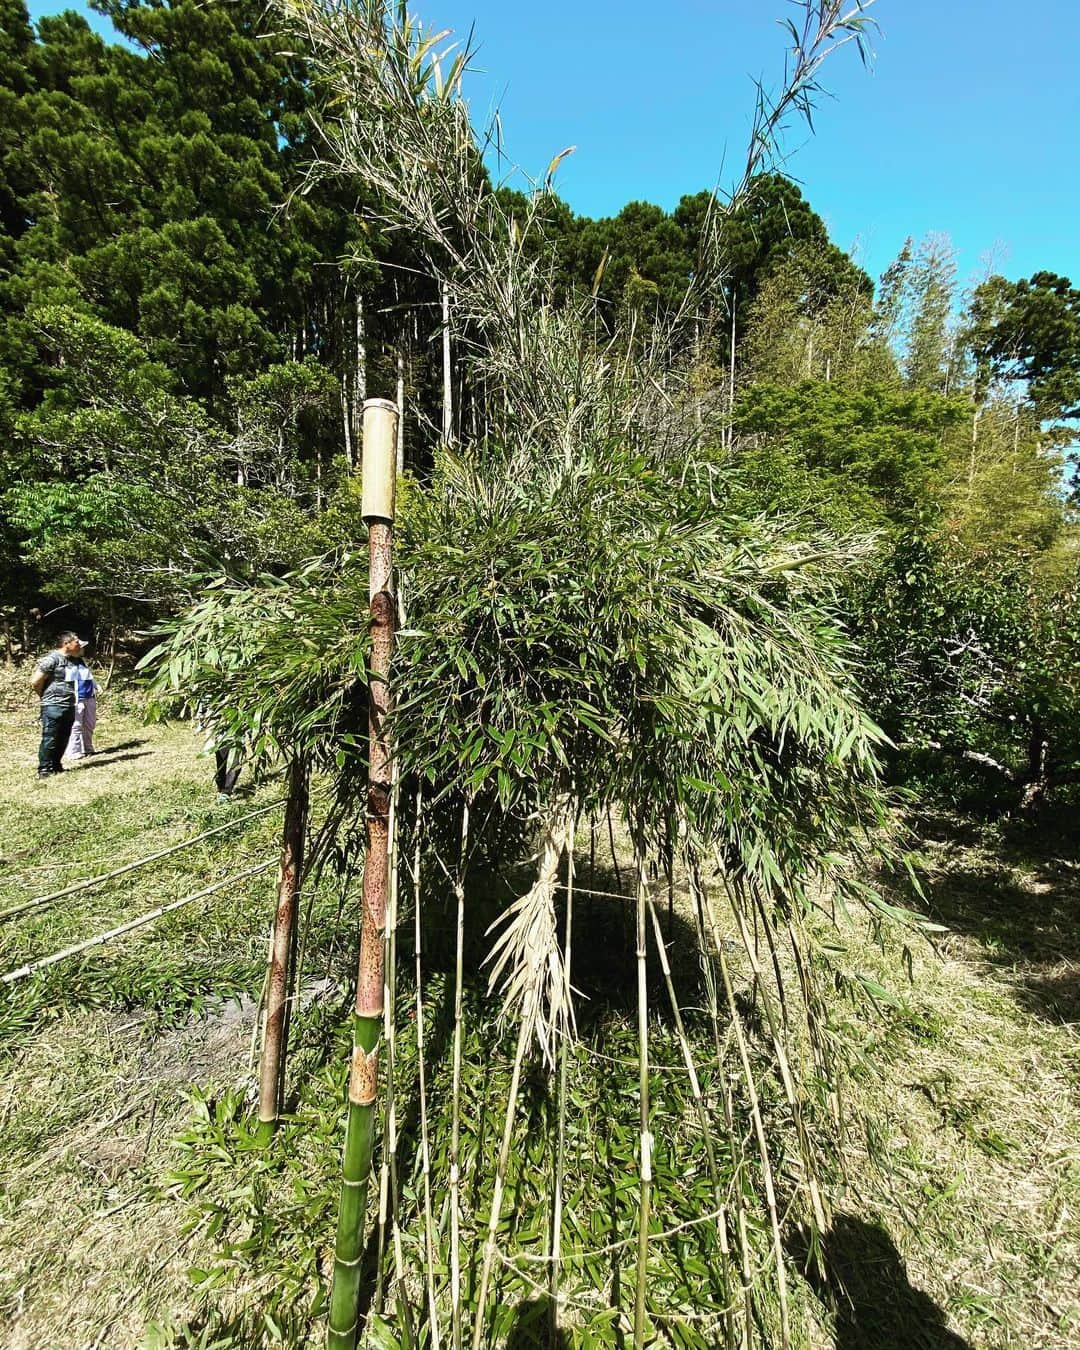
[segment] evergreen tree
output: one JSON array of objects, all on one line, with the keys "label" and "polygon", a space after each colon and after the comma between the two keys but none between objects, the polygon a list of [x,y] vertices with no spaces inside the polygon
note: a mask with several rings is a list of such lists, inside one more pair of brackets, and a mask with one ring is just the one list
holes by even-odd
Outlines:
[{"label": "evergreen tree", "polygon": [[1015,282],[993,275],[977,289],[972,306],[969,336],[983,382],[993,378],[1025,381],[1033,402],[1044,418],[1080,418],[1080,292],[1067,278],[1045,271]]}]

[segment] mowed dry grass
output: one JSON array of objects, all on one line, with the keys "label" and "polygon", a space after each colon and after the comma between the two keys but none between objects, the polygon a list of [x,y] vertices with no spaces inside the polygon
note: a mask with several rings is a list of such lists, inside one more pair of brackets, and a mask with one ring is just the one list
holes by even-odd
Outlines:
[{"label": "mowed dry grass", "polygon": [[[1020,850],[955,823],[925,842],[935,916],[949,928],[935,951],[916,942],[908,966],[898,948],[882,954],[859,934],[850,935],[850,961],[897,995],[876,1014],[837,1004],[836,1020],[865,1053],[845,1096],[851,1124],[847,1181],[831,1195],[835,1216],[827,1251],[844,1291],[813,1291],[795,1281],[799,1343],[850,1350],[919,1347],[1065,1347],[1080,1343],[1078,1046],[1072,1016],[1079,902],[1075,843]],[[251,1039],[273,882],[264,876],[64,965],[39,982],[0,996],[0,1344],[14,1349],[196,1345],[181,1328],[199,1322],[200,1300],[186,1273],[207,1255],[203,1238],[186,1236],[187,1207],[159,1181],[178,1160],[174,1137],[190,1121],[189,1088],[251,1087]],[[0,682],[0,909],[149,853],[274,799],[274,784],[222,808],[214,804],[208,763],[188,726],[144,726],[136,701],[117,693],[102,706],[101,756],[59,780],[39,785],[33,777],[36,734],[21,675]],[[151,868],[0,926],[0,958],[4,971],[209,883],[273,852],[277,815],[272,814]]]},{"label": "mowed dry grass", "polygon": [[[865,1063],[847,1095],[852,1119],[848,1193],[836,1198],[841,1230],[839,1264],[851,1271],[855,1308],[839,1312],[840,1346],[1066,1347],[1080,1344],[1080,1044],[1067,1011],[1075,1008],[1075,993],[1061,976],[1074,965],[1080,934],[1080,893],[1076,866],[1051,848],[1042,855],[1042,867],[976,843],[927,846],[928,887],[934,918],[950,926],[933,949],[913,943],[908,972],[897,959],[864,946],[861,963],[901,998],[901,1006],[883,1010],[864,1033]],[[1040,948],[1030,934],[1047,921],[1054,928],[1071,913],[1071,955],[1054,942]],[[1010,899],[1011,950],[995,924],[986,925],[1006,894]],[[915,1311],[931,1331],[904,1340]],[[1048,870],[1057,877],[1053,888],[1035,881]],[[975,897],[970,890],[976,865],[981,880]],[[882,1264],[875,1280],[873,1258],[876,1248]]]},{"label": "mowed dry grass", "polygon": [[[154,1319],[193,1307],[184,1206],[160,1191],[158,1181],[175,1159],[173,1137],[188,1118],[190,1085],[225,1086],[247,1078],[254,1008],[251,998],[223,1001],[203,996],[218,961],[230,994],[260,967],[271,900],[272,873],[185,909],[108,947],[55,967],[39,998],[26,983],[0,992],[0,1012],[16,1023],[0,1046],[0,1341],[12,1350],[143,1345]],[[98,755],[57,779],[37,782],[34,709],[24,693],[25,675],[5,673],[0,688],[0,904],[2,910],[161,849],[274,799],[275,787],[222,807],[214,802],[211,767],[189,725],[146,726],[136,701],[117,693],[102,700]],[[4,970],[68,945],[273,854],[274,813],[172,858],[0,925],[0,961]]]}]

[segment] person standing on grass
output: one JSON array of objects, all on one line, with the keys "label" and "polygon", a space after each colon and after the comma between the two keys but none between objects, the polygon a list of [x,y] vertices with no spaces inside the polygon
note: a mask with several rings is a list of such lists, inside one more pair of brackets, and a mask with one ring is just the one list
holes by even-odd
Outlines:
[{"label": "person standing on grass", "polygon": [[[91,669],[84,663],[81,651],[73,671],[73,679],[76,694],[75,715],[64,757],[75,761],[96,753],[93,743],[93,733],[97,723],[96,700],[96,686]],[[72,675],[70,666],[68,675]]]},{"label": "person standing on grass", "polygon": [[57,648],[38,661],[30,684],[40,699],[40,717],[42,729],[38,758],[38,778],[46,778],[63,771],[61,761],[74,724],[76,707],[76,688],[74,674],[80,663],[79,657],[86,644],[74,633],[67,631],[59,635]]},{"label": "person standing on grass", "polygon": [[220,804],[230,800],[241,772],[241,766],[233,749],[228,746],[218,746],[215,750],[215,786],[217,790],[217,799]]}]

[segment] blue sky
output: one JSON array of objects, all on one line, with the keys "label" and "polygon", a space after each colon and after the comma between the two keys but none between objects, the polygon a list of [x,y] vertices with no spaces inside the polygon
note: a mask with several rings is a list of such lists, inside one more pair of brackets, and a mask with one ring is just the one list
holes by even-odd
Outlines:
[{"label": "blue sky", "polygon": [[[819,106],[814,137],[798,126],[788,138],[786,167],[827,222],[833,237],[876,276],[908,236],[943,230],[958,248],[961,278],[976,276],[988,263],[1014,278],[1043,268],[1080,279],[1080,84],[1074,70],[1080,43],[1079,0],[1046,0],[1021,6],[1014,0],[878,0],[872,9],[881,26],[873,69],[866,72],[850,47],[825,67],[825,82],[834,96]],[[558,189],[576,211],[592,215],[613,213],[629,199],[649,200],[670,208],[680,196],[732,176],[744,152],[756,76],[774,84],[783,65],[784,35],[775,21],[790,9],[785,0],[621,0],[549,0],[543,5],[491,0],[415,0],[424,21],[465,34],[474,23],[479,52],[469,90],[477,122],[499,105],[508,153],[527,170],[541,175],[552,156],[572,143],[579,147],[558,172]],[[68,7],[54,0],[30,0],[34,16]]]}]

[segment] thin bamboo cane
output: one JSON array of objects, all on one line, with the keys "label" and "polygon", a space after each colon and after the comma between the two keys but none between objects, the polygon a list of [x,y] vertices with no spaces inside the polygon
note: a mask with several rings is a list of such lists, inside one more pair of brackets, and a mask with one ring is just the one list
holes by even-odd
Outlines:
[{"label": "thin bamboo cane", "polygon": [[845,1121],[842,1102],[839,1093],[832,1054],[822,1029],[826,1023],[826,1001],[817,986],[815,973],[804,960],[802,948],[808,941],[801,917],[793,912],[789,921],[788,938],[798,976],[804,1004],[808,1011],[807,1024],[815,1066],[821,1081],[827,1085],[827,1099],[835,1133],[839,1136],[843,1134]]},{"label": "thin bamboo cane", "polygon": [[484,1334],[487,1296],[496,1248],[496,1234],[502,1211],[501,1207],[513,1135],[513,1127],[520,1086],[521,1071],[526,1049],[532,1034],[528,1018],[523,1017],[520,1024],[500,1148],[488,1221],[481,1274],[477,1293],[476,1310],[471,1350],[484,1350]]},{"label": "thin bamboo cane", "polygon": [[667,885],[667,942],[671,944],[674,940],[675,909],[674,896],[674,847],[669,823],[667,830],[667,834],[665,850],[665,865]]},{"label": "thin bamboo cane", "polygon": [[467,800],[462,810],[461,847],[458,870],[454,885],[456,901],[456,939],[452,1068],[452,1111],[449,1180],[451,1239],[450,1247],[452,1324],[451,1339],[453,1350],[460,1350],[461,1340],[460,1185],[460,1110],[463,1027],[463,980],[465,872],[468,849],[470,809]]},{"label": "thin bamboo cane", "polygon": [[391,880],[388,903],[386,977],[386,1010],[384,1030],[388,1050],[387,1071],[388,1092],[387,1115],[387,1155],[389,1166],[389,1214],[394,1258],[395,1300],[404,1324],[403,1331],[406,1344],[414,1344],[412,1313],[406,1298],[405,1264],[401,1228],[398,1219],[400,1208],[400,1193],[397,1162],[398,1134],[396,1084],[396,979],[398,900],[398,791],[396,783],[392,805],[391,850]]},{"label": "thin bamboo cane", "polygon": [[163,916],[247,878],[265,872],[274,866],[276,860],[272,859],[246,869],[187,896],[158,907],[136,918],[74,945],[10,971],[0,977],[0,984],[12,983],[71,956],[79,954],[144,926]]},{"label": "thin bamboo cane", "polygon": [[[736,1195],[740,1194],[745,1164],[740,1135],[736,1132],[732,1096],[725,1069],[725,1056],[719,1030],[719,1005],[716,979],[705,930],[704,891],[698,862],[687,849],[687,871],[694,908],[700,962],[706,986],[706,994],[721,1085],[721,1097],[725,1126],[732,1151],[735,1170]],[[744,1208],[740,1202],[735,1205],[735,1235],[739,1256],[739,1274],[743,1296],[743,1316],[742,1343],[745,1350],[749,1350],[751,1343],[752,1311],[752,1281],[749,1245]],[[738,1329],[732,1326],[731,1335]]]},{"label": "thin bamboo cane", "polygon": [[267,979],[267,993],[260,1078],[259,1122],[262,1133],[267,1136],[274,1130],[283,1104],[284,1080],[288,1041],[289,1008],[295,975],[297,909],[303,871],[304,847],[309,796],[306,759],[298,754],[289,765],[289,783],[284,816],[278,893]]},{"label": "thin bamboo cane", "polygon": [[[731,1284],[730,1271],[731,1255],[727,1229],[728,1215],[722,1193],[711,1126],[709,1116],[675,988],[673,976],[656,905],[650,895],[649,904],[655,943],[676,1027],[677,1034],[702,1134],[708,1168],[718,1210],[717,1231],[726,1299]],[[733,1342],[733,1331],[730,1316],[726,1320],[726,1338],[730,1346]],[[669,865],[668,876],[670,897],[673,866]]]},{"label": "thin bamboo cane", "polygon": [[424,1215],[425,1274],[428,1302],[429,1331],[432,1350],[441,1350],[435,1284],[435,1258],[434,1227],[431,1197],[431,1171],[427,1103],[424,1028],[425,1015],[422,988],[422,917],[421,890],[423,789],[418,786],[415,813],[415,844],[412,875],[414,910],[415,995],[416,1011],[415,1018],[421,1139],[421,1163]]},{"label": "thin bamboo cane", "polygon": [[[669,999],[681,1052],[688,1077],[692,1096],[701,1127],[710,1177],[719,1202],[719,1176],[714,1145],[701,1085],[674,984],[673,976],[657,909],[650,895],[647,902],[653,929],[655,945]],[[720,1237],[721,1250],[726,1250],[726,1237]]]},{"label": "thin bamboo cane", "polygon": [[[559,1306],[559,1290],[563,1196],[565,1165],[567,1090],[570,1037],[569,1032],[561,1038],[557,1090],[558,1112],[551,1227],[551,1265],[549,1286],[551,1302],[552,1334],[557,1338],[560,1323]],[[565,994],[568,1005],[572,999],[571,979],[574,884],[574,853],[573,842],[576,837],[576,808],[570,837],[571,843],[567,851],[566,912],[563,965]]]},{"label": "thin bamboo cane", "polygon": [[254,1071],[261,1035],[269,974],[269,964],[260,989],[253,1020],[252,1034],[250,1043],[247,1070],[249,1074]]},{"label": "thin bamboo cane", "polygon": [[280,799],[241,817],[214,827],[182,842],[115,869],[104,874],[75,883],[57,892],[35,898],[0,913],[0,921],[53,902],[69,895],[77,893],[171,855],[204,840],[265,814],[279,806],[284,799]]},{"label": "thin bamboo cane", "polygon": [[617,883],[621,889],[623,882],[619,865],[614,835],[614,831],[611,807],[609,805],[606,812],[607,828],[610,852]]},{"label": "thin bamboo cane", "polygon": [[381,400],[369,400],[364,409],[364,514],[369,530],[369,617],[371,640],[368,711],[368,789],[362,918],[342,1170],[342,1183],[328,1324],[328,1350],[354,1350],[359,1322],[359,1299],[364,1222],[372,1156],[384,998],[384,936],[389,876],[390,810],[393,758],[387,727],[390,699],[389,681],[396,619],[396,602],[393,591],[392,559],[395,440],[394,406]]},{"label": "thin bamboo cane", "polygon": [[741,1018],[736,1001],[712,903],[706,894],[706,901],[712,925],[724,991],[739,1054],[761,1166],[772,1235],[777,1278],[777,1289],[781,1318],[781,1346],[786,1350],[791,1346],[790,1322],[782,1241],[773,1175],[756,1086]]},{"label": "thin bamboo cane", "polygon": [[634,1350],[641,1350],[645,1343],[646,1323],[646,1291],[652,1179],[651,1153],[653,1140],[650,1130],[648,1047],[647,959],[645,914],[646,898],[646,883],[643,860],[639,854],[636,859],[637,874],[636,941],[638,1014],[640,1138],[639,1175],[640,1190],[636,1271],[635,1275]]},{"label": "thin bamboo cane", "polygon": [[[815,1220],[821,1232],[828,1226],[820,1184],[813,1165],[813,1156],[801,1101],[789,1063],[783,1030],[766,987],[755,944],[751,945],[744,915],[733,890],[724,882],[743,945],[749,959],[766,1017],[786,1099],[791,1110],[802,1150],[803,1162]],[[756,909],[773,966],[775,979],[782,997],[783,983],[774,937],[773,925],[759,897],[755,897]]]}]

